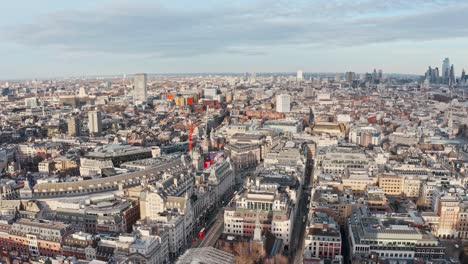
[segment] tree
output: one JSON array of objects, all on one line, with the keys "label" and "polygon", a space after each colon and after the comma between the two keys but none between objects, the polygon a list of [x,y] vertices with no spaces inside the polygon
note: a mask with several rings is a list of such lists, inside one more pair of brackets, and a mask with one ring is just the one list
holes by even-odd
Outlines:
[{"label": "tree", "polygon": [[241,264],[247,263],[249,264],[262,263],[263,261],[264,256],[260,249],[255,245],[254,244],[251,248],[251,244],[247,241],[237,243],[234,247],[234,254],[236,257],[236,263]]},{"label": "tree", "polygon": [[265,260],[265,263],[272,264],[288,264],[289,262],[289,260],[287,256],[280,254],[279,254]]}]

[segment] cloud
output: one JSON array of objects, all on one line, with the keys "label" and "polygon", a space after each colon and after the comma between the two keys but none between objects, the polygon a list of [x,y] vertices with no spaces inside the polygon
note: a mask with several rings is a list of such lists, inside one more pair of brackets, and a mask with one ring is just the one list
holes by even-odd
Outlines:
[{"label": "cloud", "polygon": [[133,1],[128,4],[105,6],[97,10],[65,11],[52,13],[45,17],[38,18],[31,23],[9,27],[2,32],[11,41],[29,47],[51,47],[64,54],[113,54],[167,58],[218,53],[236,54],[244,56],[264,55],[274,47],[308,47],[312,46],[325,48],[361,45],[397,41],[426,41],[466,36],[468,32],[468,4],[458,4],[454,1],[395,0],[391,1],[369,0],[348,1],[326,0],[296,2],[264,0],[260,1],[230,4],[214,2],[210,5],[196,6],[189,4],[183,9],[168,5],[147,3],[139,5]]}]

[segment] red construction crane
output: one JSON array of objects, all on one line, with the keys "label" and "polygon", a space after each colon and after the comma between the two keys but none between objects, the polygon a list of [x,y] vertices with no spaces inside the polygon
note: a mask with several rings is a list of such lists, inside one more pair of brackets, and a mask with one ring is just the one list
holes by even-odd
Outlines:
[{"label": "red construction crane", "polygon": [[195,125],[190,122],[189,126],[188,124],[189,136],[189,151],[191,154],[193,147],[193,134],[195,126]]},{"label": "red construction crane", "polygon": [[[189,151],[191,154],[193,147],[193,134],[195,126],[195,124],[192,124],[192,122],[188,120],[187,113],[187,111],[184,111],[185,117],[185,121],[187,129],[189,133]],[[182,111],[184,108],[182,105],[181,107]]]}]

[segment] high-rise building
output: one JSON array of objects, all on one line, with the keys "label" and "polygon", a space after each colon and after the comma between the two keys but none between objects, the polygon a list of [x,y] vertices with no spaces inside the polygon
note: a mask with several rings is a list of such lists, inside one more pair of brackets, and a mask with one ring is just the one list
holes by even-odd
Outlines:
[{"label": "high-rise building", "polygon": [[372,80],[374,81],[378,79],[378,74],[376,69],[374,69],[372,75]]},{"label": "high-rise building", "polygon": [[135,74],[134,81],[134,100],[138,101],[142,103],[146,103],[147,99],[147,75],[145,74]]},{"label": "high-rise building", "polygon": [[460,199],[457,194],[447,193],[440,196],[436,209],[436,212],[440,219],[438,227],[435,234],[440,237],[453,237],[456,233],[456,227],[458,220],[458,214],[460,209],[459,205]]},{"label": "high-rise building", "polygon": [[430,81],[432,80],[433,70],[430,65],[428,68],[428,69],[425,74],[425,80],[429,80]]},{"label": "high-rise building", "polygon": [[88,126],[90,135],[96,136],[100,136],[102,132],[102,119],[101,112],[94,111],[90,111],[89,113],[88,111]]},{"label": "high-rise building", "polygon": [[286,94],[281,94],[276,96],[276,111],[282,113],[289,113],[290,111],[290,107],[291,99],[290,95]]},{"label": "high-rise building", "polygon": [[468,75],[466,75],[465,69],[463,69],[460,80],[459,81],[460,84],[464,86],[468,83]]},{"label": "high-rise building", "polygon": [[80,136],[80,121],[78,117],[77,117],[74,116],[69,118],[67,124],[68,122],[68,135],[71,136]]},{"label": "high-rise building", "polygon": [[449,58],[445,58],[443,61],[442,70],[442,74],[443,82],[447,84],[449,82],[450,66],[450,62]]},{"label": "high-rise building", "polygon": [[439,69],[437,67],[433,69],[433,68],[429,66],[428,70],[426,71],[425,78],[428,82],[429,83],[438,83],[439,81]]},{"label": "high-rise building", "polygon": [[297,74],[296,78],[297,82],[299,82],[303,81],[303,71],[299,69],[298,71],[297,69]]},{"label": "high-rise building", "polygon": [[250,83],[256,83],[257,79],[256,81],[256,72],[252,72],[250,76]]},{"label": "high-rise building", "polygon": [[449,75],[449,85],[454,85],[456,81],[455,77],[455,73],[454,66],[453,63],[450,68]]},{"label": "high-rise building", "polygon": [[347,83],[352,83],[355,78],[356,78],[356,74],[353,72],[346,72],[345,75],[345,79]]},{"label": "high-rise building", "polygon": [[243,81],[246,82],[249,80],[249,73],[247,72],[245,72],[243,77]]}]

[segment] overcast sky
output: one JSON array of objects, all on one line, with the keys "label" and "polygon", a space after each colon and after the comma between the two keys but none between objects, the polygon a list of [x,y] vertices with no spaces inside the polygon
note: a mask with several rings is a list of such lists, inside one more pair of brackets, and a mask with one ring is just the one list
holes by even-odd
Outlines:
[{"label": "overcast sky", "polygon": [[0,21],[0,79],[134,73],[139,72],[157,73],[178,72],[259,72],[285,71],[292,72],[301,69],[306,72],[340,72],[349,71],[364,72],[382,68],[384,72],[422,74],[429,65],[441,67],[443,58],[450,57],[458,77],[463,67],[468,69],[468,1],[436,0],[303,0],[292,1],[274,0],[238,0],[234,1],[210,0],[161,1],[153,0],[81,0],[77,1],[59,0],[25,0],[20,1],[2,1]]}]

